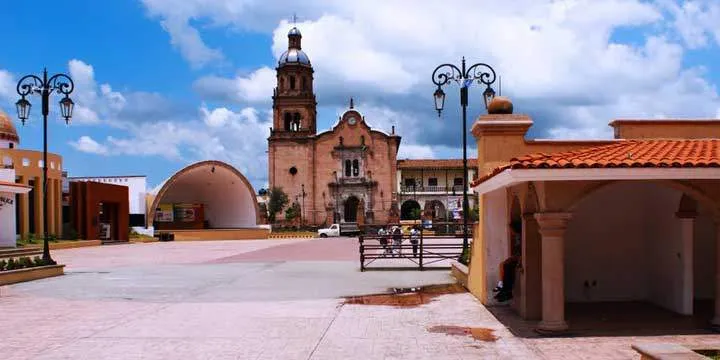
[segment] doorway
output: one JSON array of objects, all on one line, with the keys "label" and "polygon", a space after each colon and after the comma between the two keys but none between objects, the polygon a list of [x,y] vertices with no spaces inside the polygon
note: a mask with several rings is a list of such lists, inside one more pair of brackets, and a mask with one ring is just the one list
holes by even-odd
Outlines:
[{"label": "doorway", "polygon": [[359,199],[355,196],[351,196],[345,201],[344,208],[344,222],[357,222],[357,211],[359,203]]}]

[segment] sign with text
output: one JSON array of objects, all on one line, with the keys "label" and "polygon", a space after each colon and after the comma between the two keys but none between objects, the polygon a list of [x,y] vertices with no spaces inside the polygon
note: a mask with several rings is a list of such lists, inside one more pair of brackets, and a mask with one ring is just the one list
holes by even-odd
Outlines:
[{"label": "sign with text", "polygon": [[155,221],[162,222],[173,222],[174,218],[173,209],[173,205],[171,204],[160,204],[156,210]]}]

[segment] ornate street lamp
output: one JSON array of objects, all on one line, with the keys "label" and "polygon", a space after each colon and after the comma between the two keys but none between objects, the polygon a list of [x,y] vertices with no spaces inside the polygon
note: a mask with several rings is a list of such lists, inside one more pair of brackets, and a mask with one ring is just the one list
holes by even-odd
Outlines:
[{"label": "ornate street lamp", "polygon": [[457,83],[460,87],[460,101],[462,109],[463,162],[463,255],[467,253],[469,245],[468,240],[468,226],[469,204],[467,191],[468,185],[467,144],[467,121],[468,89],[473,83],[477,83],[486,87],[483,93],[483,99],[486,109],[494,97],[495,93],[491,86],[495,81],[497,75],[492,67],[483,63],[478,63],[466,68],[465,58],[463,56],[460,68],[452,64],[443,64],[438,66],[432,73],[432,81],[437,87],[433,95],[435,104],[435,108],[439,117],[444,107],[445,95],[442,87],[453,81]]},{"label": "ornate street lamp", "polygon": [[74,84],[71,78],[64,74],[56,74],[49,78],[46,69],[44,69],[42,78],[34,75],[26,75],[19,80],[16,90],[21,97],[16,103],[18,117],[24,125],[30,114],[31,104],[25,97],[33,94],[41,96],[41,107],[43,118],[43,218],[44,245],[43,243],[43,260],[45,264],[57,264],[50,256],[49,248],[48,217],[49,211],[48,207],[47,170],[47,118],[49,114],[49,97],[54,92],[65,95],[59,102],[61,115],[65,120],[68,125],[75,105],[69,96],[74,89]]}]

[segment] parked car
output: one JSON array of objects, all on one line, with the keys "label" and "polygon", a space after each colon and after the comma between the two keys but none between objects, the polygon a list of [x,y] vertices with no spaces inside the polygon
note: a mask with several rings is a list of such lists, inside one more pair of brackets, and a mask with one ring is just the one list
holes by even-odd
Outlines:
[{"label": "parked car", "polygon": [[360,234],[360,230],[355,223],[348,223],[346,224],[332,224],[331,227],[318,229],[318,236],[322,238],[344,236],[354,236]]}]

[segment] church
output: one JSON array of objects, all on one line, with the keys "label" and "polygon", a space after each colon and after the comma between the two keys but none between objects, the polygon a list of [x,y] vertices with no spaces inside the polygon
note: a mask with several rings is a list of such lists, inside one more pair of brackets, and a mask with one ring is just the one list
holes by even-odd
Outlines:
[{"label": "church", "polygon": [[317,104],[313,86],[313,69],[308,56],[301,48],[301,32],[294,26],[288,33],[289,47],[279,58],[277,69],[277,84],[273,94],[273,126],[268,140],[269,178],[270,188],[279,187],[287,194],[290,201],[300,203],[303,222],[309,225],[316,225],[342,222],[357,223],[385,223],[398,213],[397,194],[394,190],[397,182],[397,155],[401,137],[392,132],[388,134],[371,128],[359,109],[355,108],[351,98],[349,107],[330,130],[317,133]]}]

